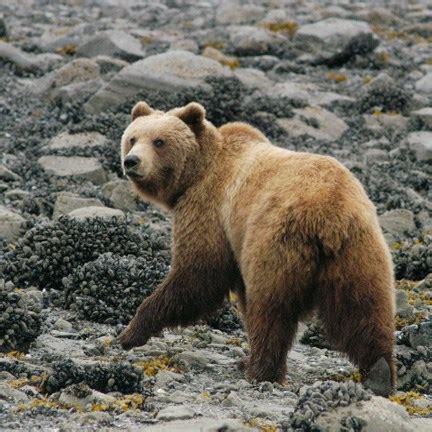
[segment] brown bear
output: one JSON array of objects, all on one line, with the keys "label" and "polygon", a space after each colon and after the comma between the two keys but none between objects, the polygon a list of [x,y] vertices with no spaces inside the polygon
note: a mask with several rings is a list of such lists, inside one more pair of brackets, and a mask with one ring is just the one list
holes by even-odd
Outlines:
[{"label": "brown bear", "polygon": [[173,212],[173,254],[171,270],[164,281],[141,305],[119,340],[125,349],[143,344],[166,327],[191,324],[217,310],[231,290],[239,296],[250,345],[250,356],[245,363],[247,376],[250,380],[283,382],[286,374],[286,358],[300,320],[315,310],[324,325],[329,342],[358,366],[370,387],[383,395],[389,395],[396,381],[393,360],[394,330],[394,283],[391,257],[380,228],[375,209],[358,180],[345,167],[332,157],[292,151],[273,146],[260,131],[245,123],[229,123],[217,128],[205,118],[205,110],[200,104],[193,102],[165,113],[151,109],[145,102],[140,102],[132,109],[132,121],[123,134],[121,145],[124,171],[144,199],[158,203]]}]

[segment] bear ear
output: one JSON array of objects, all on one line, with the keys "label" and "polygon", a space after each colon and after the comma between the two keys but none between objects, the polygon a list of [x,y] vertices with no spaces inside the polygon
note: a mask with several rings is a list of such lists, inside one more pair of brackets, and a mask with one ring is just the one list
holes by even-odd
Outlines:
[{"label": "bear ear", "polygon": [[179,108],[175,115],[176,115],[191,128],[193,132],[197,133],[202,129],[206,114],[205,108],[200,104],[196,102],[192,102],[182,108]]},{"label": "bear ear", "polygon": [[152,113],[153,113],[153,109],[145,102],[143,101],[139,101],[133,108],[131,112],[132,121],[133,121],[137,118],[142,116],[146,116]]}]

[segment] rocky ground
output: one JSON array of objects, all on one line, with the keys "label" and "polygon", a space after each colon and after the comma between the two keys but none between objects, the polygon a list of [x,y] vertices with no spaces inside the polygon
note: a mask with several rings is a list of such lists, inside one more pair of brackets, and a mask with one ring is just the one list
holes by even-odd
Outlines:
[{"label": "rocky ground", "polygon": [[[427,1],[384,0],[371,2],[274,0],[245,2],[211,0],[203,1],[22,0],[0,2],[0,247],[0,430],[141,430],[158,431],[259,430],[424,431],[432,429],[432,191],[432,5]],[[158,109],[168,109],[196,99],[206,107],[209,119],[218,125],[230,120],[246,120],[262,129],[279,146],[336,156],[362,181],[375,204],[394,259],[397,281],[397,345],[398,391],[390,400],[374,396],[359,384],[359,374],[349,362],[329,347],[317,321],[302,324],[297,342],[289,354],[287,385],[247,383],[237,365],[248,351],[246,337],[235,314],[235,302],[199,326],[164,333],[144,346],[125,353],[114,341],[143,297],[152,291],[170,267],[170,219],[159,210],[137,201],[120,171],[119,138],[128,121],[131,106],[142,98]]]}]

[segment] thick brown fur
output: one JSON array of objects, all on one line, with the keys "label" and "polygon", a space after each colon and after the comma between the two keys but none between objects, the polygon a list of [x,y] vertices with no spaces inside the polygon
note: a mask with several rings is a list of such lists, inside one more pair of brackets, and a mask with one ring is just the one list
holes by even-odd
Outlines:
[{"label": "thick brown fur", "polygon": [[[141,159],[138,175],[131,178],[142,198],[161,204],[174,214],[172,268],[165,280],[142,304],[119,340],[125,348],[141,345],[164,328],[191,324],[215,311],[231,289],[239,295],[251,350],[246,372],[249,379],[284,382],[286,373],[286,356],[295,335],[298,321],[315,309],[324,324],[330,342],[359,366],[365,378],[375,363],[384,357],[390,371],[392,386],[395,381],[393,358],[394,330],[394,284],[391,258],[379,226],[375,209],[358,180],[342,165],[331,157],[285,150],[272,145],[260,131],[244,123],[229,123],[217,129],[205,119],[205,110],[200,104],[193,103],[166,113],[151,110],[147,105],[139,105],[133,114],[134,119],[124,133],[122,140],[122,158],[132,153]],[[154,144],[159,138],[165,143],[161,148],[155,148]]]}]

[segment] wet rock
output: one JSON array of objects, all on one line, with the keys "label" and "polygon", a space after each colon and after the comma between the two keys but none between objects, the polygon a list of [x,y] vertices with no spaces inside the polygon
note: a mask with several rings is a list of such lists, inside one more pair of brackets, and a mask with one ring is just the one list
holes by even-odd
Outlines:
[{"label": "wet rock", "polygon": [[121,219],[125,217],[124,212],[118,209],[115,209],[103,206],[91,206],[87,207],[82,207],[74,210],[68,213],[68,216],[74,219],[79,220],[84,220],[96,218],[105,219],[109,220],[114,217]]},{"label": "wet rock", "polygon": [[366,22],[333,18],[329,18],[318,22],[301,26],[294,38],[294,42],[303,50],[310,55],[312,54],[312,61],[316,63],[335,64],[341,64],[347,61],[355,55],[363,55],[374,50],[378,46],[379,42]]},{"label": "wet rock", "polygon": [[298,137],[304,135],[310,136],[318,140],[329,141],[337,141],[348,129],[348,125],[341,119],[331,112],[316,106],[309,107],[298,109],[294,109],[295,116],[292,118],[279,119],[277,122],[286,132],[290,137]]},{"label": "wet rock", "polygon": [[184,406],[174,406],[172,407],[168,407],[163,409],[159,411],[156,418],[159,420],[168,421],[179,420],[183,420],[192,418],[196,414],[191,409]]},{"label": "wet rock", "polygon": [[418,92],[422,93],[426,93],[428,94],[432,93],[432,72],[429,72],[422,78],[415,82],[415,88]]},{"label": "wet rock", "polygon": [[106,182],[107,178],[106,174],[100,162],[95,158],[90,158],[74,156],[70,157],[60,156],[43,156],[37,160],[40,165],[47,173],[61,177],[67,177],[79,179],[88,180],[96,184],[102,184]]},{"label": "wet rock", "polygon": [[112,79],[108,85],[99,91],[84,105],[87,112],[93,113],[115,108],[139,91],[152,90],[158,90],[162,92],[168,92],[200,87],[209,89],[209,85],[204,82],[204,78],[211,77],[231,76],[230,70],[214,60],[183,51],[171,51],[148,57],[133,64],[123,69]]},{"label": "wet rock", "polygon": [[103,203],[99,200],[94,198],[86,198],[67,192],[63,192],[58,195],[54,207],[53,215],[53,219],[58,219],[61,215],[65,215],[75,210],[80,208],[92,206],[93,207],[98,206],[103,207]]},{"label": "wet rock", "polygon": [[407,140],[409,148],[415,152],[417,160],[422,161],[432,161],[432,132],[426,131],[420,131],[418,132],[413,132],[408,135]]},{"label": "wet rock", "polygon": [[12,241],[18,238],[21,229],[25,224],[25,219],[17,213],[8,209],[4,206],[0,206],[0,239],[4,239],[8,241]]},{"label": "wet rock", "polygon": [[139,60],[145,56],[140,43],[137,39],[122,31],[114,30],[110,30],[99,33],[92,37],[79,47],[77,51],[77,55],[85,57],[94,57],[98,55],[102,55],[116,57],[128,62],[133,62]]},{"label": "wet rock", "polygon": [[3,38],[7,37],[7,27],[3,16],[0,16],[0,38]]},{"label": "wet rock", "polygon": [[125,180],[114,180],[105,184],[102,188],[102,192],[112,203],[114,207],[126,211],[131,211],[137,209],[137,194],[133,191],[129,181]]},{"label": "wet rock", "polygon": [[383,213],[379,218],[380,224],[384,231],[390,233],[394,235],[402,235],[414,231],[416,228],[414,220],[414,215],[412,211],[405,209],[396,209]]}]

